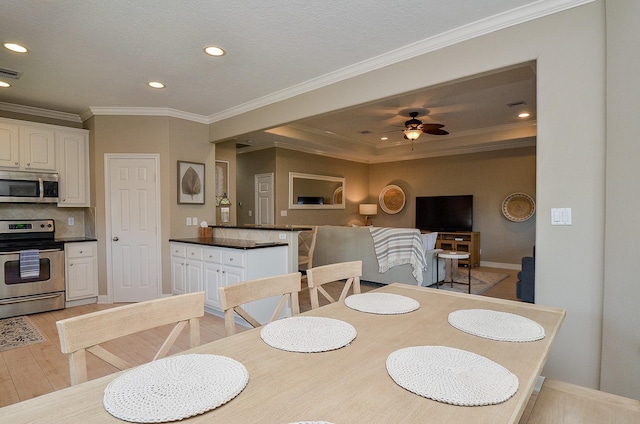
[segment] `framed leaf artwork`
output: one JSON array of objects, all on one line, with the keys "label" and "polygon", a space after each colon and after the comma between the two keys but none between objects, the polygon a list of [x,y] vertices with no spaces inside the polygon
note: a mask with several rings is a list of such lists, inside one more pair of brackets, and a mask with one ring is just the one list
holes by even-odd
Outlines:
[{"label": "framed leaf artwork", "polygon": [[205,164],[201,163],[178,161],[178,196],[177,200],[178,204],[204,204],[205,198],[204,194],[205,184]]}]

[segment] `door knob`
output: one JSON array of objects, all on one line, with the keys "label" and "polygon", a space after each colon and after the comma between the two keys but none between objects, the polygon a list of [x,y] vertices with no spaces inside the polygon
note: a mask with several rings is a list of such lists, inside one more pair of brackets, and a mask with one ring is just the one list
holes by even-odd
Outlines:
[{"label": "door knob", "polygon": [[115,236],[111,239],[114,241],[118,241],[119,239],[119,237]]}]

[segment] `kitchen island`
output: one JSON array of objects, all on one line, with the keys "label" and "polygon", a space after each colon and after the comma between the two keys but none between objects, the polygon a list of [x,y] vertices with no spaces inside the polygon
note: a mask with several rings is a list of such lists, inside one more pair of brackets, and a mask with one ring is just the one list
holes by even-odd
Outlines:
[{"label": "kitchen island", "polygon": [[236,226],[211,226],[214,238],[244,240],[251,240],[261,242],[271,242],[286,243],[288,246],[288,272],[298,272],[298,235],[300,231],[311,230],[311,227],[283,225],[279,226],[271,225],[259,225]]},{"label": "kitchen island", "polygon": [[[201,291],[205,291],[205,311],[223,318],[223,312],[220,306],[219,289],[224,286],[244,281],[288,273],[289,266],[288,257],[289,244],[280,242],[267,240],[257,240],[214,237],[203,237],[199,238],[170,239],[172,292],[174,295]],[[277,296],[272,298],[262,299],[245,305],[245,309],[261,323],[268,321],[279,300]],[[288,316],[291,310],[287,307],[283,311],[283,316]],[[247,325],[244,321],[238,320],[239,325]]]}]

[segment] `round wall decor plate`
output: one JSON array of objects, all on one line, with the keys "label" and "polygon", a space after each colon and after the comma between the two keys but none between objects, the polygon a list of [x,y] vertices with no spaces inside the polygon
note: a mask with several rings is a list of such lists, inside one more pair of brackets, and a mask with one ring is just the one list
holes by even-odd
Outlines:
[{"label": "round wall decor plate", "polygon": [[405,194],[399,186],[395,185],[387,185],[381,192],[379,196],[379,203],[382,210],[389,214],[395,214],[401,211],[405,204]]},{"label": "round wall decor plate", "polygon": [[532,197],[524,193],[513,193],[505,198],[502,204],[502,213],[509,221],[520,222],[528,220],[535,213],[535,202]]}]

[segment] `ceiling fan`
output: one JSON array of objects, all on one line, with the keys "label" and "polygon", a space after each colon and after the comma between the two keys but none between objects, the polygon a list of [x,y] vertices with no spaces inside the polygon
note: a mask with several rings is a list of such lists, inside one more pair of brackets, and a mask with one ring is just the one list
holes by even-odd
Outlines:
[{"label": "ceiling fan", "polygon": [[411,118],[405,122],[404,138],[413,141],[419,138],[422,133],[434,135],[446,135],[450,133],[443,129],[444,125],[443,124],[431,123],[423,124],[421,120],[416,119],[418,112],[410,112],[409,114]]}]

